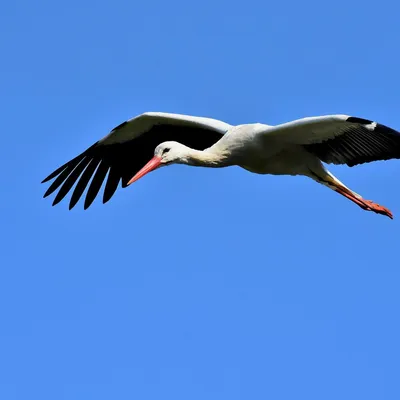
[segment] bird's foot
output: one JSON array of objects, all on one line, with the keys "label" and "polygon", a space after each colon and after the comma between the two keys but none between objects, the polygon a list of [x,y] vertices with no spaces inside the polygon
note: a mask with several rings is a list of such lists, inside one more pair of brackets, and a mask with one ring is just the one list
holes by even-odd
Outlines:
[{"label": "bird's foot", "polygon": [[372,211],[379,214],[385,215],[392,219],[393,219],[393,215],[391,211],[388,209],[380,205],[369,200],[361,199],[360,200],[360,207],[368,211]]}]

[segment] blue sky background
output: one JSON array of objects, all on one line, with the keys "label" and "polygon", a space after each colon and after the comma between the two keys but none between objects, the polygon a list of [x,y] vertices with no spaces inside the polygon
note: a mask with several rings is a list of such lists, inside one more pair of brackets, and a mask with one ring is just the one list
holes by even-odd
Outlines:
[{"label": "blue sky background", "polygon": [[276,124],[306,116],[341,113],[370,118],[400,130],[400,105],[399,4],[395,1],[368,2],[339,0],[331,3],[312,1],[247,2],[121,1],[23,1],[4,2],[0,12],[2,151],[0,310],[0,399],[22,399],[141,399],[230,399],[383,400],[400,398],[399,243],[400,194],[399,183],[400,161],[382,162],[354,168],[334,167],[330,170],[354,190],[394,211],[395,220],[364,211],[337,194],[305,178],[256,176],[238,168],[216,170],[175,166],[156,171],[126,190],[120,190],[106,206],[98,199],[86,213],[81,203],[69,213],[66,200],[56,207],[42,197],[46,187],[39,182],[62,163],[75,156],[121,122],[145,111],[165,111],[214,117],[235,124],[253,122]]}]

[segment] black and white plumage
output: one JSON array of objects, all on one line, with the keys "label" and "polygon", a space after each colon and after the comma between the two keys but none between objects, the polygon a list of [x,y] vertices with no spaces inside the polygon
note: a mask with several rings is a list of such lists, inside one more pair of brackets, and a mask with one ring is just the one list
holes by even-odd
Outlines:
[{"label": "black and white plumage", "polygon": [[[184,115],[161,113],[145,113],[122,123],[116,127],[106,136],[94,144],[85,151],[60,167],[42,181],[43,183],[57,177],[45,193],[45,198],[61,186],[54,200],[53,205],[59,203],[71,189],[74,183],[78,181],[71,198],[69,208],[73,208],[79,200],[87,186],[89,187],[84,204],[85,210],[91,205],[98,193],[104,180],[107,179],[103,196],[103,203],[108,202],[114,194],[120,182],[124,189],[127,185],[129,180],[153,157],[154,149],[161,143],[168,140],[176,141],[194,149],[203,150],[215,144],[231,126],[220,121],[198,117],[189,117]],[[88,184],[93,175],[93,181]]]},{"label": "black and white plumage", "polygon": [[71,197],[69,209],[74,208],[88,186],[84,204],[86,210],[92,203],[106,179],[103,202],[110,200],[120,183],[125,187],[151,170],[174,163],[211,167],[223,167],[238,165],[254,173],[285,175],[305,175],[340,193],[363,208],[392,217],[389,210],[363,198],[345,186],[323,167],[322,162],[329,164],[345,164],[352,166],[368,162],[400,158],[400,133],[377,122],[346,115],[333,115],[305,118],[274,126],[257,123],[233,126],[215,119],[165,113],[145,113],[120,124],[107,135],[85,151],[50,174],[43,182],[55,179],[46,192],[45,197],[58,190],[52,205],[59,203],[76,184]]},{"label": "black and white plumage", "polygon": [[[305,145],[306,149],[314,154],[324,162],[330,164],[346,164],[351,167],[359,164],[381,160],[388,160],[394,158],[400,158],[400,133],[390,128],[378,123],[368,120],[360,118],[343,116],[346,123],[336,123],[336,132],[334,136],[321,142],[314,141],[310,144]],[[334,132],[334,124],[332,124],[330,129]]]}]

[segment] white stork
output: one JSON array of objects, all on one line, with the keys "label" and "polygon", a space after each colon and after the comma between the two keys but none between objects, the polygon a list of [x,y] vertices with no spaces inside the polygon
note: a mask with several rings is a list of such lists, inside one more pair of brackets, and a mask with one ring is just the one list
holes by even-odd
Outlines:
[{"label": "white stork", "polygon": [[91,205],[107,176],[103,197],[103,203],[109,202],[121,180],[123,189],[152,170],[174,163],[216,168],[237,165],[249,171],[260,174],[289,175],[301,175],[306,176],[341,194],[365,210],[372,211],[394,218],[388,209],[362,197],[344,185],[323,166],[322,162],[330,164],[346,164],[350,167],[367,162],[400,158],[400,133],[376,122],[346,115],[331,115],[305,118],[274,126],[257,123],[233,126],[215,119],[158,112],[148,112],[124,122],[116,127],[107,135],[79,155],[63,165],[48,176],[42,183],[56,178],[45,193],[44,198],[59,189],[52,205],[59,203],[77,182],[70,199],[69,210],[74,207],[88,185],[84,206],[85,210]]}]

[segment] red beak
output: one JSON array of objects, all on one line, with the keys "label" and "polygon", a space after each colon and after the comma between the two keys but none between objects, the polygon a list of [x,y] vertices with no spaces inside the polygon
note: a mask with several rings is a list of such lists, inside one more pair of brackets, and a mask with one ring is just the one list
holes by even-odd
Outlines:
[{"label": "red beak", "polygon": [[127,185],[128,186],[142,177],[148,173],[160,167],[162,158],[158,156],[154,156],[146,165],[131,178]]}]

